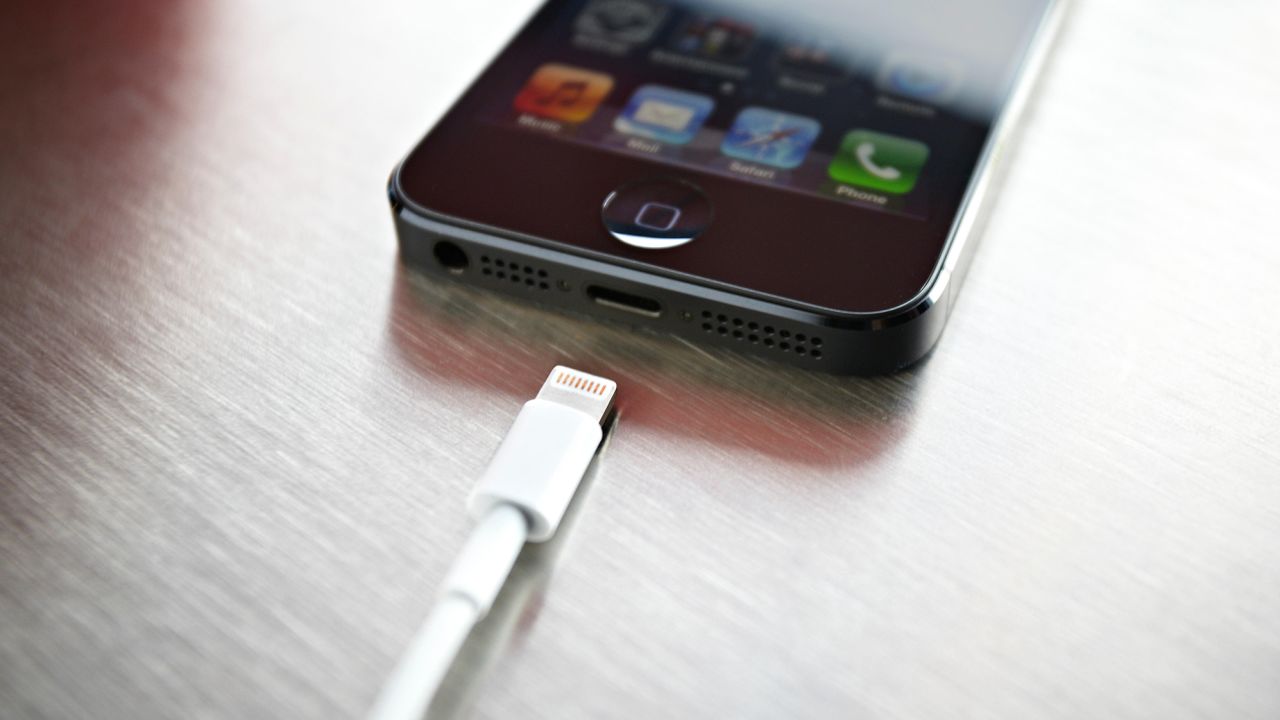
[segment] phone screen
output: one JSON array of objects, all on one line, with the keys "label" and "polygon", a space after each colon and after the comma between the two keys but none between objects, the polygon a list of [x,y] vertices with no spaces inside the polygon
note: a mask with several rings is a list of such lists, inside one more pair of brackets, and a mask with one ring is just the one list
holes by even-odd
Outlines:
[{"label": "phone screen", "polygon": [[[535,17],[469,92],[435,143],[499,145],[510,154],[499,167],[472,168],[473,173],[519,175],[523,187],[535,187],[556,218],[532,219],[546,212],[529,206],[524,215],[458,200],[459,192],[417,183],[436,205],[488,224],[602,250],[652,266],[833,308],[890,303],[919,288],[937,259],[995,120],[1008,96],[1048,0],[663,2],[659,0],[552,0]],[[685,177],[714,194],[717,227],[741,221],[734,237],[720,240],[759,259],[788,252],[785,272],[746,269],[746,262],[721,250],[718,257],[702,259],[707,250],[682,249],[663,256],[610,247],[564,212],[584,213],[611,184],[637,177]],[[845,273],[844,282],[819,264],[897,266],[875,300],[877,278],[851,283],[858,272]],[[554,200],[575,177],[599,175],[585,203]],[[449,164],[450,149],[423,144],[439,168]],[[660,203],[648,222],[668,222]]]}]

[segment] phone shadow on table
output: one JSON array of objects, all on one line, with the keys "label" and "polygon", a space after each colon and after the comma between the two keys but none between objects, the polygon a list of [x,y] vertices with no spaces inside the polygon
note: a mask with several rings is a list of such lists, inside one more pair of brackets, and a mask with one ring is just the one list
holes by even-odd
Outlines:
[{"label": "phone shadow on table", "polygon": [[680,443],[701,442],[737,451],[761,453],[786,462],[812,466],[854,467],[872,461],[909,433],[915,400],[924,379],[923,362],[897,374],[870,378],[839,377],[801,370],[721,349],[702,348],[681,339],[642,331],[624,324],[574,316],[445,281],[437,281],[397,263],[387,326],[391,348],[415,372],[506,393],[519,403],[530,397],[552,366],[563,363],[619,381],[618,407],[626,422],[669,433]]}]

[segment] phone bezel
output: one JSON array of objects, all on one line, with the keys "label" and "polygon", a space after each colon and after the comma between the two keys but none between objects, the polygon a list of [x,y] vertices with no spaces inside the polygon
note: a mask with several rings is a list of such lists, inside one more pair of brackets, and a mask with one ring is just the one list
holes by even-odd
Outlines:
[{"label": "phone bezel", "polygon": [[[427,219],[496,237],[519,241],[580,257],[613,264],[679,282],[737,295],[821,316],[842,327],[875,328],[897,325],[918,316],[941,299],[950,288],[952,276],[964,267],[969,238],[990,183],[994,165],[1026,100],[1038,70],[1042,64],[1064,14],[1067,0],[1048,0],[1044,13],[1034,29],[1021,63],[1016,70],[1011,91],[993,121],[938,254],[927,277],[916,292],[903,301],[881,308],[866,311],[836,308],[746,286],[718,281],[703,275],[683,272],[627,256],[621,252],[600,252],[587,247],[561,242],[547,236],[521,232],[437,210],[418,200],[404,182],[403,171],[423,146],[421,142],[396,169],[391,179],[391,190],[398,203]],[[423,142],[459,107],[456,102]],[[473,92],[483,72],[463,95]],[[506,53],[510,40],[490,63]],[[759,192],[770,193],[770,188],[756,188]]]}]

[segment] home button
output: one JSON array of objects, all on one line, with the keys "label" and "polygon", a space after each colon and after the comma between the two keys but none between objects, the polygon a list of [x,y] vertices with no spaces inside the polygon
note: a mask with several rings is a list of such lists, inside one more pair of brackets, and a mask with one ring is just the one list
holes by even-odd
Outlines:
[{"label": "home button", "polygon": [[713,215],[711,203],[700,189],[688,182],[680,180],[648,180],[625,185],[611,192],[602,205],[602,219],[606,228],[614,238],[631,246],[646,249],[663,249],[676,247],[692,241],[710,225]]}]

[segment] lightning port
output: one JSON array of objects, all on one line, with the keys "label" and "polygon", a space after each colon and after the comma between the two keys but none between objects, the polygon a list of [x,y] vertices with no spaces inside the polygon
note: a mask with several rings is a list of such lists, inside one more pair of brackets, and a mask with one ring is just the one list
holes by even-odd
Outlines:
[{"label": "lightning port", "polygon": [[662,306],[658,301],[648,298],[596,285],[586,287],[586,293],[596,304],[653,318],[660,317],[662,313]]}]

